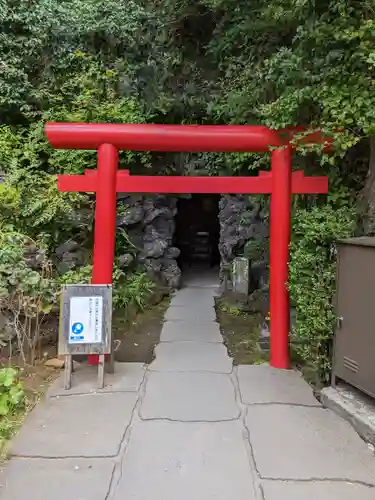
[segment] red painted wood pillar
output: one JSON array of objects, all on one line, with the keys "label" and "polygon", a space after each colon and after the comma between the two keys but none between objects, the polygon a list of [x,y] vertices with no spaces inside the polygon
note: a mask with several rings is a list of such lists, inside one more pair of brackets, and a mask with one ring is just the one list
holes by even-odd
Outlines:
[{"label": "red painted wood pillar", "polygon": [[271,354],[270,363],[275,368],[286,369],[290,368],[289,349],[290,308],[288,287],[289,271],[289,248],[291,233],[291,191],[292,169],[292,150],[290,146],[285,148],[272,151],[271,157],[272,183],[270,221],[271,226],[270,231],[270,345]]},{"label": "red painted wood pillar", "polygon": [[[116,230],[116,179],[118,163],[118,151],[112,144],[102,144],[98,149],[98,162],[95,219],[92,284],[112,284],[112,279],[114,258]],[[99,361],[98,355],[89,355],[88,360],[89,364],[96,365]]]}]

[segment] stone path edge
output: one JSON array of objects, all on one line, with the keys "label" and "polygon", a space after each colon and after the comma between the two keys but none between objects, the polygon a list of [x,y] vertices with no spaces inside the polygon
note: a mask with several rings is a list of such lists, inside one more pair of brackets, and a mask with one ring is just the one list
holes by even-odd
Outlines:
[{"label": "stone path edge", "polygon": [[250,466],[252,466],[256,474],[255,481],[255,485],[259,487],[261,492],[261,500],[267,500],[264,493],[263,486],[264,482],[277,482],[282,483],[286,482],[290,483],[307,484],[321,484],[338,483],[343,484],[347,483],[362,486],[369,489],[375,489],[375,482],[371,483],[364,481],[345,478],[318,478],[312,477],[303,479],[282,477],[271,477],[262,475],[258,467],[253,446],[252,444],[250,432],[247,425],[246,419],[249,409],[253,406],[297,406],[309,408],[314,408],[314,406],[303,405],[297,404],[293,405],[289,405],[285,403],[266,403],[244,404],[242,400],[238,376],[238,366],[234,366],[231,378],[235,386],[236,402],[240,409],[240,418],[243,429],[245,444],[248,450],[249,460]]},{"label": "stone path edge", "polygon": [[[89,392],[76,392],[69,394],[50,394],[46,393],[46,400],[50,399],[51,400],[62,398],[76,397],[80,397],[89,395],[104,394],[113,394],[134,393],[139,392],[144,382],[146,377],[147,371],[146,364],[144,372],[138,391],[131,390],[125,389],[95,389]],[[138,404],[138,398],[137,401]]]}]

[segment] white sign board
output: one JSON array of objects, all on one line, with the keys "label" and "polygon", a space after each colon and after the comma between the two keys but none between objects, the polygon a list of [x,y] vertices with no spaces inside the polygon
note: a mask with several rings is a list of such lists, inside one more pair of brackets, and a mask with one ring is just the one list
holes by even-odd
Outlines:
[{"label": "white sign board", "polygon": [[82,296],[78,297],[70,297],[70,310],[69,333],[68,344],[90,344],[101,343],[103,338],[103,297],[99,296]]}]

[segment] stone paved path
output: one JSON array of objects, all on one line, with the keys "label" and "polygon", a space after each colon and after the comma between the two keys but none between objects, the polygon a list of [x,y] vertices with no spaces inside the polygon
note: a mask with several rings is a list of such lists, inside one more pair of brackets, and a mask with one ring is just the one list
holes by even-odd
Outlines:
[{"label": "stone paved path", "polygon": [[107,376],[108,385],[103,391],[95,392],[95,374],[84,369],[74,374],[74,386],[68,396],[61,388],[61,379],[52,387],[45,402],[39,405],[28,418],[13,446],[13,457],[1,475],[1,500],[317,500],[375,500],[375,457],[348,424],[318,404],[307,385],[296,372],[271,370],[267,365],[233,367],[222,340],[214,311],[214,288],[207,281],[204,286],[190,286],[176,293],[167,312],[160,342],[156,349],[156,359],[148,368],[138,364],[117,364],[115,376]]}]

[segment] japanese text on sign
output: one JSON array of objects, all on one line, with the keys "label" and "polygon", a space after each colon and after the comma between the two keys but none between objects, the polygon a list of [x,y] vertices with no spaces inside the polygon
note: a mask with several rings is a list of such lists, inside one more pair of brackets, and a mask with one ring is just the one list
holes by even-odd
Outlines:
[{"label": "japanese text on sign", "polygon": [[102,342],[103,316],[103,298],[100,296],[95,296],[91,297],[70,297],[70,319],[69,342],[71,344],[93,344]]}]

